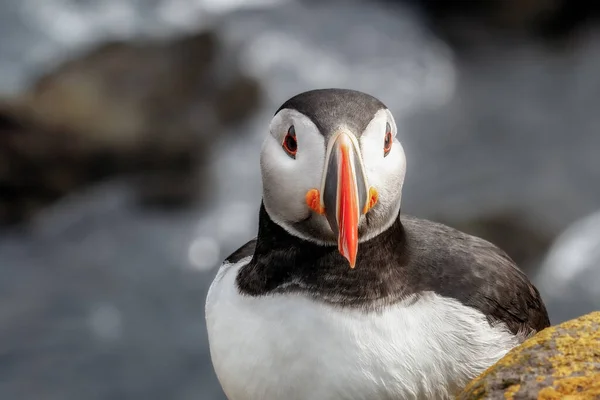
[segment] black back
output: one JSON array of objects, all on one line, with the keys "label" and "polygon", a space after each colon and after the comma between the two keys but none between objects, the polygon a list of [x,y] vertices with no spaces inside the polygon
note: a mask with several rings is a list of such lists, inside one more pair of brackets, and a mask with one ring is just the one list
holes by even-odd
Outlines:
[{"label": "black back", "polygon": [[386,107],[379,99],[362,92],[345,89],[319,89],[301,93],[289,99],[277,110],[276,114],[281,110],[286,108],[296,110],[310,118],[322,134],[330,133],[343,124],[359,137],[372,119],[376,112]]},{"label": "black back", "polygon": [[371,240],[359,244],[359,250],[355,269],[350,268],[335,246],[320,246],[291,235],[272,221],[262,205],[257,239],[252,240],[230,256],[227,261],[233,263],[253,254],[251,261],[239,270],[236,282],[241,293],[250,296],[259,296],[298,292],[336,307],[350,307],[371,311],[377,311],[410,297],[415,299],[429,291],[455,299],[482,312],[491,324],[503,321],[514,334],[538,331],[550,325],[547,312],[538,292],[525,275],[501,249],[482,239],[468,235],[444,225],[400,215],[391,228]]}]

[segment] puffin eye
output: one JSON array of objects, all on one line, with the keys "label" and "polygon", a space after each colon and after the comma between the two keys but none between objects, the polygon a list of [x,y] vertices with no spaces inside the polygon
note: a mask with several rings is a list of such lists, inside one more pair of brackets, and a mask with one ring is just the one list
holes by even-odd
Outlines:
[{"label": "puffin eye", "polygon": [[293,124],[288,130],[288,131],[283,141],[282,146],[283,148],[289,156],[295,159],[296,154],[297,150],[297,142],[294,125],[293,127]]},{"label": "puffin eye", "polygon": [[386,131],[384,143],[384,157],[388,155],[392,147],[393,139],[393,138],[390,126],[388,122],[386,125]]}]

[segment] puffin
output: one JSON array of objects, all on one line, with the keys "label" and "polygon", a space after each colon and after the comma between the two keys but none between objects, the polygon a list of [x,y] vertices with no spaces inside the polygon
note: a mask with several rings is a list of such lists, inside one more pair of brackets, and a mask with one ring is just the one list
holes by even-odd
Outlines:
[{"label": "puffin", "polygon": [[466,384],[530,336],[550,325],[548,313],[537,289],[504,251],[491,243],[442,224],[401,213],[401,197],[407,162],[400,140],[404,134],[388,108],[377,98],[359,91],[344,89],[318,89],[300,93],[286,101],[274,114],[261,149],[260,166],[263,185],[257,236],[232,253],[221,265],[209,289],[204,307],[212,366],[228,400],[448,399],[454,397]]}]

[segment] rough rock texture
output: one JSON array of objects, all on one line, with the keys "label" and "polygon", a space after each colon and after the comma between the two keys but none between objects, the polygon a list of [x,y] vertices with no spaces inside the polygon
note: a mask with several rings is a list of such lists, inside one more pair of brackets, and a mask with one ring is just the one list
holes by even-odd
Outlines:
[{"label": "rough rock texture", "polygon": [[207,159],[211,143],[230,125],[241,121],[258,108],[259,86],[254,80],[241,75],[234,60],[225,60],[215,36],[212,32],[207,31],[169,41],[106,43],[60,66],[56,70],[41,78],[23,95],[0,104],[0,224],[21,222],[49,203],[82,186],[120,174],[134,176],[142,203],[165,206],[182,205],[196,198],[206,176]]},{"label": "rough rock texture", "polygon": [[480,376],[471,382],[457,398],[461,400],[490,399],[538,399],[547,400],[570,399],[575,400],[600,399],[600,312],[594,312],[581,317],[544,330],[514,349]]}]

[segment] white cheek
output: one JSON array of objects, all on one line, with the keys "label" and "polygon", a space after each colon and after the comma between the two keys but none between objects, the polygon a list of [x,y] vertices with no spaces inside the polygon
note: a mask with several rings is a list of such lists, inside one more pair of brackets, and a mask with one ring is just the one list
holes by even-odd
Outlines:
[{"label": "white cheek", "polygon": [[324,140],[320,133],[312,131],[307,131],[306,127],[296,122],[296,135],[298,143],[298,149],[295,159],[289,156],[284,150],[279,142],[273,136],[269,135],[263,145],[261,161],[261,165],[263,180],[263,200],[267,209],[272,217],[287,222],[296,222],[306,218],[311,213],[305,201],[306,194],[310,189],[319,188],[324,164]]},{"label": "white cheek", "polygon": [[379,193],[380,200],[384,205],[389,205],[398,201],[401,195],[401,191],[404,180],[406,167],[406,161],[404,151],[399,141],[395,138],[390,151],[387,156],[384,156],[384,149],[385,129],[388,118],[387,112],[382,112],[373,119],[361,137],[361,146],[366,173],[369,185],[375,187]]},{"label": "white cheek", "polygon": [[396,215],[401,204],[402,192],[406,166],[404,152],[400,143],[396,139],[388,155],[384,157],[383,146],[384,136],[382,135],[381,140],[373,140],[373,138],[367,138],[362,141],[363,153],[363,159],[365,166],[368,184],[376,189],[378,193],[378,201],[373,211],[377,215],[382,219],[381,224],[381,229],[387,228]]},{"label": "white cheek", "polygon": [[393,144],[392,149],[388,155],[385,159],[388,159],[387,163],[385,169],[384,167],[385,174],[389,176],[388,179],[395,185],[401,187],[404,181],[406,170],[406,160],[404,150],[401,144],[398,140],[394,140]]},{"label": "white cheek", "polygon": [[387,186],[390,180],[397,182],[400,178],[403,182],[405,167],[405,159],[404,152],[400,143],[395,139],[391,150],[387,156],[384,156],[384,150],[383,146],[384,138],[382,134],[380,138],[365,138],[361,143],[364,163],[369,184],[379,189],[383,186]]}]

